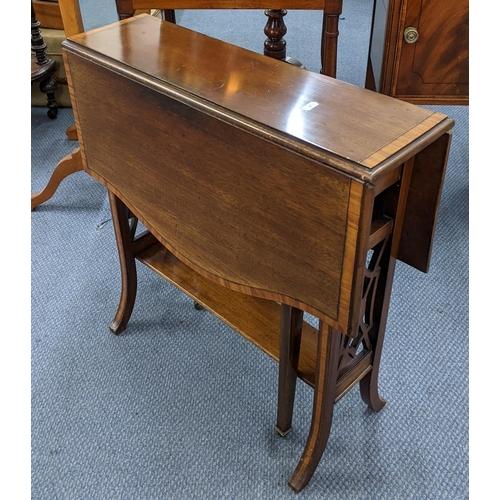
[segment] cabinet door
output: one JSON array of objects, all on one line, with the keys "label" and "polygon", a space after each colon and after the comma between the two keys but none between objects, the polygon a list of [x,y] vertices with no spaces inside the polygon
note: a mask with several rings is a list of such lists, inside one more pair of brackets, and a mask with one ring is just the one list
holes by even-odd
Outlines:
[{"label": "cabinet door", "polygon": [[[468,0],[441,1],[431,0],[391,0],[387,6],[386,16],[386,25],[380,22],[386,2],[379,0],[376,4],[372,35],[371,62],[375,75],[375,88],[380,92],[418,104],[468,104],[469,88],[469,11]],[[377,51],[383,53],[381,67],[377,72],[376,55]],[[384,48],[379,47],[380,29],[384,30]],[[408,33],[405,37],[405,29]]]}]

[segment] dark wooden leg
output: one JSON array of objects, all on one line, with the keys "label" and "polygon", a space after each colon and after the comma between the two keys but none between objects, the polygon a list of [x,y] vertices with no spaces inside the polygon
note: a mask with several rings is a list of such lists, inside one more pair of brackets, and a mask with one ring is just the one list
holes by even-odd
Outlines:
[{"label": "dark wooden leg", "polygon": [[274,427],[280,435],[284,436],[291,431],[291,427],[295,394],[297,375],[303,320],[303,311],[294,307],[281,304],[280,338],[279,372],[277,425]]},{"label": "dark wooden leg", "polygon": [[325,5],[323,19],[323,27],[321,43],[321,54],[322,68],[321,73],[332,77],[336,77],[337,56],[337,50],[339,31],[338,32],[339,17],[342,11],[342,0],[326,0]]},{"label": "dark wooden leg", "polygon": [[119,198],[109,191],[109,198],[118,250],[121,269],[122,288],[120,301],[118,309],[110,328],[113,333],[118,334],[123,331],[126,327],[131,315],[135,301],[137,288],[137,276],[135,258],[133,248],[133,240],[136,221],[133,221],[132,228],[129,224],[129,217],[130,211]]},{"label": "dark wooden leg", "polygon": [[[363,401],[375,411],[380,411],[386,404],[385,400],[380,397],[378,389],[378,379],[383,342],[386,326],[397,255],[413,166],[414,157],[404,164],[403,171],[396,200],[393,204],[394,212],[389,214],[394,220],[394,228],[391,237],[385,242],[380,242],[381,247],[376,247],[369,266],[367,276],[365,280],[365,287],[370,285],[366,280],[371,275],[376,278],[375,284],[366,294],[366,306],[365,319],[373,325],[369,334],[369,340],[373,354],[372,369],[360,380],[360,390]],[[369,326],[361,322],[361,328]]]},{"label": "dark wooden leg", "polygon": [[318,337],[316,376],[314,392],[313,412],[311,426],[307,442],[301,458],[288,484],[294,491],[299,492],[308,484],[322,456],[329,437],[332,421],[334,404],[336,397],[336,386],[340,351],[341,347],[342,335],[334,329],[320,321]]},{"label": "dark wooden leg", "polygon": [[370,55],[368,58],[366,74],[365,79],[365,88],[369,90],[376,91],[377,91],[377,83],[376,83],[371,60],[371,59]]},{"label": "dark wooden leg", "polygon": [[281,60],[285,60],[286,56],[286,42],[283,37],[284,37],[287,31],[283,18],[287,13],[287,11],[282,9],[269,9],[264,11],[268,19],[267,23],[264,29],[264,32],[268,38],[264,41],[264,55]]},{"label": "dark wooden leg", "polygon": [[47,47],[41,34],[41,23],[37,20],[32,0],[31,5],[31,50],[36,54],[31,66],[31,83],[39,82],[40,91],[46,94],[47,98],[48,116],[52,119],[57,118],[58,108],[58,104],[55,98],[55,92],[58,86],[54,76],[55,66],[54,60],[47,58],[46,53]]},{"label": "dark wooden leg", "polygon": [[83,166],[81,157],[80,148],[78,147],[73,152],[62,159],[55,168],[49,181],[44,189],[31,195],[31,209],[32,211],[39,205],[43,203],[52,197],[62,181],[72,173],[83,170]]},{"label": "dark wooden leg", "polygon": [[378,377],[385,326],[382,316],[384,312],[385,302],[387,275],[390,270],[388,266],[390,255],[390,235],[372,249],[372,255],[368,267],[365,271],[365,279],[362,310],[364,314],[360,320],[360,333],[363,339],[364,347],[372,353],[372,369],[360,381],[359,387],[362,399],[369,407],[378,412],[385,406],[386,402],[378,393]]},{"label": "dark wooden leg", "polygon": [[58,104],[55,97],[55,93],[58,87],[58,85],[53,75],[51,75],[46,79],[42,80],[39,85],[40,91],[47,95],[47,105],[48,109],[47,114],[50,119],[56,119],[58,112]]},{"label": "dark wooden leg", "polygon": [[305,69],[305,66],[301,62],[294,58],[286,56],[286,42],[284,38],[287,30],[283,17],[287,14],[287,10],[269,9],[264,12],[269,19],[264,29],[264,33],[268,36],[264,43],[264,55],[280,60],[286,61],[288,63],[301,68]]},{"label": "dark wooden leg", "polygon": [[176,24],[176,21],[175,10],[169,9],[163,11],[163,16],[164,20],[170,22],[174,24]]},{"label": "dark wooden leg", "polygon": [[133,7],[132,2],[131,0],[115,0],[115,2],[117,13],[120,21],[121,20],[126,19],[133,16],[135,11]]},{"label": "dark wooden leg", "polygon": [[376,92],[379,82],[376,81],[372,63],[372,50],[373,34],[375,23],[376,6],[377,2],[373,2],[373,6],[371,23],[370,38],[369,45],[367,53],[368,54],[367,61],[367,65],[365,79],[365,88]]}]

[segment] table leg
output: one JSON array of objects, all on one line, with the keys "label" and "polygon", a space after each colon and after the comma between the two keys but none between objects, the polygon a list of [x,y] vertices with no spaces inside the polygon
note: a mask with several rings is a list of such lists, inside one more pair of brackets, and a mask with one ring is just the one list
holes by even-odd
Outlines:
[{"label": "table leg", "polygon": [[299,492],[308,484],[321,458],[327,443],[332,423],[334,403],[336,398],[337,377],[342,338],[342,334],[331,327],[320,321],[318,336],[317,359],[312,420],[307,442],[301,458],[293,474],[288,483],[294,491]]},{"label": "table leg", "polygon": [[264,55],[280,60],[286,60],[286,40],[283,38],[287,31],[283,18],[287,13],[287,11],[282,9],[269,9],[265,11],[265,15],[269,18],[264,29],[264,32],[268,38],[264,41]]},{"label": "table leg", "polygon": [[378,412],[385,406],[386,402],[378,393],[378,377],[385,325],[381,320],[386,302],[385,298],[387,273],[389,272],[388,265],[388,259],[390,255],[390,234],[385,239],[377,244],[372,250],[372,256],[365,272],[365,279],[359,325],[360,336],[366,349],[372,353],[372,369],[360,381],[360,390],[363,401],[372,409]]},{"label": "table leg", "polygon": [[39,205],[43,203],[52,197],[62,181],[68,176],[73,173],[83,170],[83,166],[81,157],[80,148],[78,147],[70,154],[65,157],[57,164],[45,188],[42,190],[31,195],[31,209],[32,211]]},{"label": "table leg", "polygon": [[47,114],[50,119],[54,119],[57,117],[58,111],[59,106],[54,93],[58,90],[58,84],[53,74],[48,77],[40,82],[39,87],[40,91],[47,96],[47,107],[48,109]]},{"label": "table leg", "polygon": [[325,5],[323,17],[323,25],[321,43],[321,58],[322,66],[321,73],[332,77],[336,77],[338,41],[339,32],[338,27],[339,21],[339,17],[342,12],[342,0],[325,0]]},{"label": "table leg", "polygon": [[78,139],[77,130],[75,125],[71,125],[66,131],[66,135],[69,140],[77,141]]},{"label": "table leg", "polygon": [[[391,237],[385,242],[380,242],[381,248],[375,248],[365,278],[365,288],[364,299],[366,306],[364,313],[365,321],[360,318],[360,328],[371,329],[367,333],[373,354],[372,370],[360,380],[360,393],[364,402],[375,411],[380,411],[387,403],[379,396],[378,387],[378,379],[382,349],[387,321],[390,299],[400,239],[414,162],[414,157],[403,164],[403,170],[398,192],[394,205],[396,210],[390,215],[394,220],[394,228]],[[373,278],[373,288],[369,281],[370,273]]]},{"label": "table leg", "polygon": [[281,308],[280,333],[279,375],[278,394],[278,406],[277,423],[275,428],[280,435],[284,436],[290,432],[292,419],[297,377],[301,338],[303,322],[303,311],[294,307],[282,303]]},{"label": "table leg", "polygon": [[133,250],[133,240],[136,224],[136,220],[132,224],[132,228],[129,224],[130,211],[121,200],[109,190],[109,197],[120,263],[122,287],[120,300],[118,309],[114,319],[110,327],[113,333],[118,334],[125,329],[130,318],[135,302],[137,287],[137,276],[135,258]]}]

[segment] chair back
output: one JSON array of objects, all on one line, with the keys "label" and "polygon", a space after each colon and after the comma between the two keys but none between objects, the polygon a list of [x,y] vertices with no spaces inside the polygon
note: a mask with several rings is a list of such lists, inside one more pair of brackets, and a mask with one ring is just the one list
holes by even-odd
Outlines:
[{"label": "chair back", "polygon": [[45,0],[32,0],[32,4],[38,20],[44,28],[64,30],[67,37],[75,35],[84,31],[79,2],[78,0],[53,0],[49,1]]},{"label": "chair back", "polygon": [[291,10],[318,10],[323,11],[323,22],[321,36],[321,73],[335,78],[336,72],[338,22],[342,9],[342,0],[115,0],[118,15],[120,19],[126,19],[140,12],[155,10],[163,11],[163,19],[175,23],[175,10],[203,10],[214,9],[225,10],[244,9],[248,10],[263,9],[268,19],[263,31],[268,37],[264,42],[263,54],[280,60],[287,60],[297,65],[302,65],[299,61],[287,58],[285,36],[287,29],[283,18],[287,12],[284,8]]}]

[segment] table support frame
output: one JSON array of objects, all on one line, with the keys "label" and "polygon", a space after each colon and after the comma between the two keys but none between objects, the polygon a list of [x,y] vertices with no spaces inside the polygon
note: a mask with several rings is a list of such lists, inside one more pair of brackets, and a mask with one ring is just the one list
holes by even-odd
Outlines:
[{"label": "table support frame", "polygon": [[[372,221],[379,218],[381,209],[389,223],[372,225],[372,230],[366,242],[367,258],[361,302],[358,335],[354,338],[345,335],[320,320],[316,333],[316,353],[313,380],[303,377],[298,363],[303,345],[302,332],[304,328],[303,313],[300,309],[284,304],[280,306],[279,348],[278,355],[272,356],[279,361],[278,404],[276,429],[282,437],[290,432],[292,419],[297,377],[302,378],[314,388],[313,410],[309,436],[300,460],[288,483],[294,491],[299,492],[308,484],[324,452],[331,429],[334,405],[355,385],[359,384],[362,400],[374,411],[380,411],[387,403],[379,396],[378,385],[379,369],[397,253],[413,164],[413,157],[403,165],[401,179],[385,190],[381,196],[372,189],[366,197],[367,212]],[[132,313],[137,290],[136,258],[141,260],[141,253],[155,244],[159,244],[149,231],[136,237],[137,219],[131,211],[116,195],[109,191],[109,196],[120,260],[122,280],[122,293],[117,313],[110,327],[115,334],[122,332],[126,327]],[[152,269],[156,270],[154,264],[148,264]],[[196,296],[189,293],[196,301]]]}]

